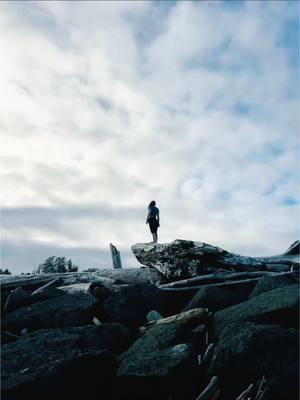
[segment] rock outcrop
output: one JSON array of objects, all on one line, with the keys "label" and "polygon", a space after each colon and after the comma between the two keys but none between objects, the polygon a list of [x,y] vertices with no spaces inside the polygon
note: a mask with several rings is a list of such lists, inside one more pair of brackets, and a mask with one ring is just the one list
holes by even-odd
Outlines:
[{"label": "rock outcrop", "polygon": [[[188,396],[194,393],[197,385],[194,381],[197,369],[197,362],[196,355],[191,342],[192,337],[191,330],[202,323],[207,322],[208,318],[208,314],[206,310],[202,309],[195,309],[190,311],[168,318],[150,322],[145,332],[120,358],[120,364],[117,372],[118,382],[121,386],[124,399],[130,398],[139,399],[167,398],[170,395],[175,398]],[[184,372],[188,370],[188,375]]]},{"label": "rock outcrop", "polygon": [[243,322],[250,321],[263,324],[274,324],[289,327],[298,327],[299,305],[299,289],[298,285],[292,285],[278,288],[262,294],[249,300],[217,312],[214,316],[213,323],[213,333],[215,337],[219,337],[224,330],[229,328],[229,326],[239,324]]},{"label": "rock outcrop", "polygon": [[95,391],[101,394],[101,398],[107,399],[114,379],[114,373],[116,366],[115,355],[125,349],[129,343],[129,337],[127,329],[123,326],[116,324],[109,324],[101,326],[90,326],[71,328],[40,330],[24,336],[12,343],[4,345],[2,349],[2,398],[6,400],[27,399],[36,399],[73,398],[77,399],[94,395]]},{"label": "rock outcrop", "polygon": [[224,330],[221,334],[212,359],[209,366],[209,373],[213,376],[217,375],[220,379],[220,383],[224,399],[233,399],[251,382],[255,382],[263,376],[267,377],[267,381],[268,399],[294,399],[298,398],[298,378],[299,374],[298,355],[298,331],[294,328],[286,328],[275,325],[260,325],[250,322],[240,324],[236,324],[230,328]]},{"label": "rock outcrop", "polygon": [[89,295],[64,295],[61,296],[35,303],[27,307],[22,307],[8,314],[4,315],[2,325],[4,329],[14,333],[20,334],[23,328],[31,332],[38,329],[57,328],[72,326],[81,326],[91,324],[93,317],[100,317],[100,308],[96,299]]}]

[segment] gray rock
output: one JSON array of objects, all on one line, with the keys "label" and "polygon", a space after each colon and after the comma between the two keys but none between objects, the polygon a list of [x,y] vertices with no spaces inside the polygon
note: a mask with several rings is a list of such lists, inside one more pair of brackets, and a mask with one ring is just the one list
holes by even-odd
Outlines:
[{"label": "gray rock", "polygon": [[213,321],[213,332],[214,336],[219,337],[224,330],[231,324],[237,324],[248,321],[252,321],[265,324],[267,323],[290,327],[294,327],[298,326],[299,298],[299,292],[298,285],[290,285],[267,292],[262,294],[242,303],[238,304],[217,312],[214,316]]},{"label": "gray rock", "polygon": [[124,398],[145,399],[164,398],[164,396],[172,396],[177,399],[184,399],[189,398],[190,393],[193,393],[199,382],[195,379],[195,375],[197,368],[197,360],[196,355],[191,343],[192,337],[192,329],[199,325],[205,318],[205,314],[202,309],[191,310],[191,311],[157,321],[150,322],[150,326],[140,338],[123,354],[119,358],[120,364],[117,372],[119,391],[123,392]]},{"label": "gray rock", "polygon": [[13,342],[19,338],[19,336],[11,333],[7,331],[2,331],[1,334],[1,343],[2,345]]},{"label": "gray rock", "polygon": [[277,275],[269,276],[262,277],[251,292],[249,296],[249,300],[250,299],[261,294],[272,290],[281,287],[294,284],[297,283],[298,279],[298,274],[296,273],[288,276]]},{"label": "gray rock", "polygon": [[260,325],[250,322],[239,324],[231,325],[223,331],[214,352],[209,368],[209,374],[212,376],[217,375],[220,380],[220,384],[222,388],[222,398],[227,399],[233,399],[247,387],[252,383],[257,381],[265,375],[267,382],[268,393],[266,400],[277,399],[275,400],[293,399],[297,399],[299,370],[298,361],[298,331],[294,328],[284,328],[279,326],[269,325]]},{"label": "gray rock", "polygon": [[14,333],[19,333],[23,328],[27,328],[29,332],[43,328],[55,328],[71,326],[78,326],[91,324],[94,316],[98,317],[100,313],[99,304],[96,299],[89,295],[80,295],[74,296],[65,295],[34,303],[28,307],[22,307],[4,316],[2,324],[4,329]]},{"label": "gray rock", "polygon": [[150,310],[152,311],[148,312],[146,318],[148,322],[151,321],[153,321],[158,320],[163,318],[163,317],[160,313],[155,310]]},{"label": "gray rock", "polygon": [[102,302],[104,301],[112,295],[116,290],[115,291],[112,284],[103,283],[95,282],[91,284],[90,284],[88,289],[90,294],[95,297],[98,301]]},{"label": "gray rock", "polygon": [[102,318],[108,322],[112,321],[122,323],[133,328],[139,327],[147,322],[146,317],[147,313],[154,309],[163,315],[171,315],[179,312],[192,295],[183,293],[169,293],[159,290],[156,286],[149,283],[144,284],[139,284],[121,287],[120,290],[112,294],[102,305],[103,314]]},{"label": "gray rock", "polygon": [[114,357],[107,349],[117,352],[125,349],[128,345],[128,334],[126,328],[116,324],[111,325],[91,326],[72,328],[41,330],[25,336],[14,342],[2,346],[2,395],[4,400],[41,399],[49,400],[54,398],[79,399],[93,397],[95,393],[101,393],[101,399],[108,399],[108,393],[112,386],[115,367]]},{"label": "gray rock", "polygon": [[204,307],[209,309],[209,311],[214,312],[231,306],[239,303],[246,299],[246,296],[242,296],[230,290],[224,289],[219,287],[210,286],[199,289],[190,301],[183,310],[184,311],[190,310],[194,308]]}]

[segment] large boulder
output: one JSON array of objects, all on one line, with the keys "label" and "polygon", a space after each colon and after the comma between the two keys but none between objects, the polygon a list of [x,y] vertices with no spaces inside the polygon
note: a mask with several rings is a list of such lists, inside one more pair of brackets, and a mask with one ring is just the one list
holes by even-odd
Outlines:
[{"label": "large boulder", "polygon": [[248,321],[252,321],[264,324],[269,323],[289,327],[298,327],[299,299],[299,290],[298,285],[291,285],[289,286],[281,287],[262,294],[242,303],[229,307],[216,313],[213,319],[213,335],[218,338],[225,329],[225,328],[232,324],[237,324]]},{"label": "large boulder", "polygon": [[114,372],[116,366],[113,354],[124,351],[129,344],[129,338],[127,328],[118,324],[104,324],[100,326],[90,326],[58,329],[40,330],[22,337],[14,342],[2,346],[2,395],[3,400],[39,399],[50,400],[55,398],[78,399],[93,397],[96,392],[101,399],[107,399],[108,393],[112,387]]},{"label": "large boulder", "polygon": [[84,295],[65,295],[34,303],[30,306],[20,308],[4,316],[2,324],[3,328],[13,333],[19,333],[25,328],[30,332],[38,329],[47,328],[54,328],[72,326],[79,326],[91,324],[94,316],[100,319],[100,309],[98,301],[90,295],[86,294]]},{"label": "large boulder", "polygon": [[286,275],[270,275],[262,277],[258,282],[249,295],[249,299],[259,295],[277,288],[297,283],[299,280],[298,273],[292,273],[294,274]]},{"label": "large boulder", "polygon": [[175,399],[184,399],[189,398],[190,394],[196,392],[195,384],[199,390],[199,378],[196,378],[197,368],[197,358],[192,345],[192,330],[200,324],[207,321],[208,316],[206,310],[202,309],[197,309],[176,315],[171,317],[148,323],[148,327],[140,338],[123,354],[119,358],[120,364],[117,371],[118,385],[118,392],[123,394],[119,397],[125,399],[129,398],[136,399],[154,399],[169,398],[166,396],[171,396]]},{"label": "large boulder", "polygon": [[239,303],[245,299],[241,295],[234,292],[230,290],[218,287],[212,286],[206,286],[199,289],[186,306],[183,310],[184,311],[190,310],[195,308],[204,307],[209,309],[209,311],[214,312],[231,306]]},{"label": "large boulder", "polygon": [[267,396],[263,399],[270,400],[277,400],[294,399],[298,398],[298,376],[299,372],[298,357],[298,331],[294,328],[285,328],[274,325],[260,325],[250,322],[246,322],[241,324],[231,325],[224,330],[220,337],[209,366],[209,372],[211,376],[219,376],[223,399],[232,399],[237,397],[249,384],[259,380],[265,375],[267,382]]},{"label": "large boulder", "polygon": [[147,313],[152,310],[156,310],[164,316],[171,315],[180,312],[182,308],[189,300],[192,294],[188,293],[175,293],[165,292],[159,289],[154,285],[147,283],[126,286],[122,287],[117,291],[110,295],[102,304],[102,319],[108,322],[113,322],[111,321],[122,323],[133,328],[143,325],[147,322]]}]

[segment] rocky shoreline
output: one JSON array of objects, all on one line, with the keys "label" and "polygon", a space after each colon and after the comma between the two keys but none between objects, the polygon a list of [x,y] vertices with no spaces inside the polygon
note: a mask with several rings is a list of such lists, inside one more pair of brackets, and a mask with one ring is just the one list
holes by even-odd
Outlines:
[{"label": "rocky shoreline", "polygon": [[295,242],[287,251],[278,256],[262,258],[243,257],[205,243],[177,240],[169,244],[135,244],[131,249],[143,266],[139,268],[58,274],[44,274],[7,277],[1,281],[2,337],[1,355],[3,400],[17,400],[26,398],[42,400],[95,398],[111,400],[139,399],[144,400],[297,400],[299,383],[299,241]]}]

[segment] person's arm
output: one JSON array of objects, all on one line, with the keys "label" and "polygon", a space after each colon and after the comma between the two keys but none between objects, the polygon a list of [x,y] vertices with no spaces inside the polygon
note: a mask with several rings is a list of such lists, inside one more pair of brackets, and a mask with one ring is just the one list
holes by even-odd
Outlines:
[{"label": "person's arm", "polygon": [[159,215],[159,211],[158,209],[157,216],[158,226],[160,226],[160,220]]}]

